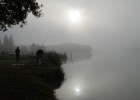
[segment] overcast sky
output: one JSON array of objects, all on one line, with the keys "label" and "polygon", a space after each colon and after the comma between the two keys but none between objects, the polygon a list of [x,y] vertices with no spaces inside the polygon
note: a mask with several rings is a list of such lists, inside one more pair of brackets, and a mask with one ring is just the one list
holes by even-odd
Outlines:
[{"label": "overcast sky", "polygon": [[[139,46],[140,28],[139,29],[140,23],[140,5],[139,7],[140,1],[138,0],[37,0],[45,6],[42,9],[43,16],[42,17],[37,19],[31,15],[27,18],[28,23],[27,24],[24,28],[20,28],[18,27],[12,28],[5,32],[0,32],[1,39],[5,34],[12,34],[14,37],[16,45],[17,44],[30,44],[35,43],[42,44],[46,38],[45,45],[52,44],[72,43],[76,43],[87,44],[92,46],[95,48],[114,48],[114,47],[118,48],[135,46],[137,47]],[[80,19],[78,22],[74,22],[70,21],[69,17],[69,13],[72,9],[79,11],[80,15]]]}]

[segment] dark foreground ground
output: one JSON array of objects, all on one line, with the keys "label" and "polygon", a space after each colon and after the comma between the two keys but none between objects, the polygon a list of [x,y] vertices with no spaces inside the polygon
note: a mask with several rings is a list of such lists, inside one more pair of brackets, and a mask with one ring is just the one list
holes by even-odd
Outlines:
[{"label": "dark foreground ground", "polygon": [[23,56],[19,64],[16,64],[14,56],[9,56],[5,57],[0,57],[0,100],[57,100],[55,96],[55,89],[59,88],[62,84],[64,80],[64,74],[62,68],[54,65],[55,64],[48,64],[50,63],[43,65],[35,65],[35,64],[32,58],[28,56]]}]

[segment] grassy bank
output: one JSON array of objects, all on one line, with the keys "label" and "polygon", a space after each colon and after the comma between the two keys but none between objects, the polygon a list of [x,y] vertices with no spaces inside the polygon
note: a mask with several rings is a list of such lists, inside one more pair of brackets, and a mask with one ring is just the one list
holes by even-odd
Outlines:
[{"label": "grassy bank", "polygon": [[63,71],[61,67],[56,65],[51,62],[44,65],[35,65],[34,60],[29,56],[21,56],[21,60],[19,64],[17,64],[16,65],[14,56],[2,56],[4,57],[0,57],[0,99],[3,100],[57,100],[55,96],[55,92],[54,90],[60,87],[62,84],[64,80],[64,75]]}]

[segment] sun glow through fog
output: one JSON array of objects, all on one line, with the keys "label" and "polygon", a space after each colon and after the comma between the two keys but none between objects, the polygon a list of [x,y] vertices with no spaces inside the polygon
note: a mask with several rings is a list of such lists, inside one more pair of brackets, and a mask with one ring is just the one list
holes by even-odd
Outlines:
[{"label": "sun glow through fog", "polygon": [[79,90],[81,89],[77,88],[74,90],[78,93],[81,91]]},{"label": "sun glow through fog", "polygon": [[78,87],[75,87],[75,92],[79,94],[81,91],[82,90]]},{"label": "sun glow through fog", "polygon": [[69,19],[70,21],[75,23],[80,21],[81,17],[80,11],[78,10],[72,9],[74,10],[70,10],[69,13]]}]

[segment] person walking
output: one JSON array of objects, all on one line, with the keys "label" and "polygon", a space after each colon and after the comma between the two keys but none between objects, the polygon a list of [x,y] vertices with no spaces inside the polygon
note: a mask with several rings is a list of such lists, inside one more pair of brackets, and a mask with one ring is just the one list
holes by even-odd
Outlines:
[{"label": "person walking", "polygon": [[20,59],[20,50],[18,46],[15,51],[16,55],[16,62],[19,63]]}]

